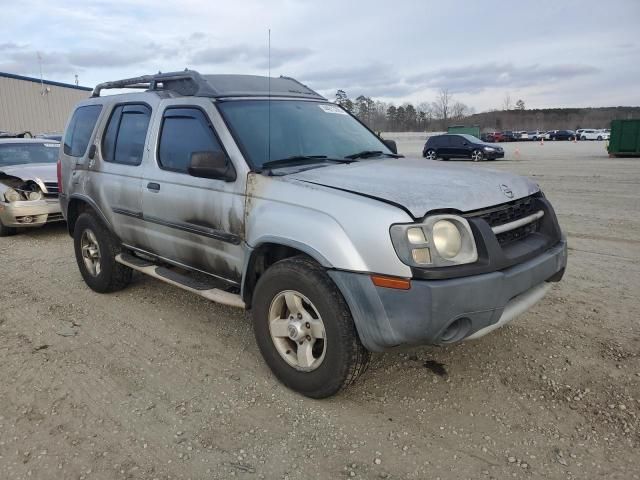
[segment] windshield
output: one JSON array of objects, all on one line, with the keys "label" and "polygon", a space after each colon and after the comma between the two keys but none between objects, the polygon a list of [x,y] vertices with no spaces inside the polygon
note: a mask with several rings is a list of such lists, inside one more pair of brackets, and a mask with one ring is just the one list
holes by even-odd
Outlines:
[{"label": "windshield", "polygon": [[59,143],[51,142],[53,143],[20,143],[0,144],[0,168],[15,165],[43,163],[56,163],[58,158]]},{"label": "windshield", "polygon": [[343,159],[347,156],[366,151],[380,152],[384,154],[393,154],[382,141],[356,120],[335,104],[296,100],[234,100],[217,103],[218,107],[252,167],[259,170],[265,162],[294,157],[320,157]]}]

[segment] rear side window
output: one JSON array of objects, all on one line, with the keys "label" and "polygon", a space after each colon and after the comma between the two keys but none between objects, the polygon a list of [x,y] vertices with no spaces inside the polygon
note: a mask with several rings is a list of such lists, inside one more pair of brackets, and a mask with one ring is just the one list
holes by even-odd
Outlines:
[{"label": "rear side window", "polygon": [[433,136],[435,137],[430,137],[428,142],[430,147],[438,147],[442,146],[442,137],[440,136]]},{"label": "rear side window", "polygon": [[158,161],[160,168],[187,174],[192,152],[202,152],[206,151],[223,152],[222,147],[205,115],[199,108],[169,108],[164,112],[161,130],[158,155]]},{"label": "rear side window", "polygon": [[147,133],[151,115],[151,110],[147,105],[141,104],[118,105],[113,111],[106,128],[102,143],[102,153],[104,161],[134,166],[141,165]]},{"label": "rear side window", "polygon": [[102,107],[101,105],[90,105],[77,108],[74,113],[65,134],[63,150],[64,154],[75,157],[83,157],[86,152],[89,141]]},{"label": "rear side window", "polygon": [[463,146],[465,139],[462,137],[455,135],[451,135],[453,136],[448,137],[450,146],[456,147],[459,146]]}]

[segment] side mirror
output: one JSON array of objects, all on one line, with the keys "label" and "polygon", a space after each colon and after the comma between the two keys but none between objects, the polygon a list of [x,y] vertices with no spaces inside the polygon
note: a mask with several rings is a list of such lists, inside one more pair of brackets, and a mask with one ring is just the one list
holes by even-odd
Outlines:
[{"label": "side mirror", "polygon": [[236,180],[236,172],[231,163],[222,151],[201,151],[192,153],[188,170],[189,174],[195,177],[215,179],[223,180],[227,182],[231,182]]},{"label": "side mirror", "polygon": [[382,139],[383,143],[393,152],[391,153],[397,154],[397,145],[395,141],[393,140],[388,140]]}]

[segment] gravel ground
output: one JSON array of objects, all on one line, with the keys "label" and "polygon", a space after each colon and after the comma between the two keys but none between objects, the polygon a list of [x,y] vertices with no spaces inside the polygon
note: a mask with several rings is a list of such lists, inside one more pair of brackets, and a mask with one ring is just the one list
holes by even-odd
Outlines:
[{"label": "gravel ground", "polygon": [[[314,402],[282,388],[264,364],[253,339],[248,316],[139,275],[128,289],[111,295],[95,295],[82,282],[73,257],[72,244],[63,226],[53,226],[0,240],[0,478],[76,479],[381,478],[423,479],[506,478],[639,478],[640,404],[640,325],[638,320],[640,283],[640,159],[607,159],[602,142],[547,142],[543,147],[536,143],[507,144],[507,160],[470,165],[474,168],[494,168],[529,175],[539,182],[554,205],[570,243],[569,267],[564,280],[539,304],[508,326],[476,342],[375,355],[370,368],[355,386],[335,398]],[[423,145],[420,136],[396,135],[402,153],[418,153]]]}]

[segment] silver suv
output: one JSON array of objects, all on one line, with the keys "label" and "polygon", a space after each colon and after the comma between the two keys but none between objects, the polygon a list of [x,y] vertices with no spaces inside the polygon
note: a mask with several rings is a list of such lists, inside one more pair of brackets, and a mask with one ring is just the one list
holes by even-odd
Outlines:
[{"label": "silver suv", "polygon": [[[98,84],[91,98],[78,104],[66,129],[61,157],[61,204],[74,242],[78,268],[89,287],[100,293],[125,288],[135,270],[225,305],[251,310],[257,343],[268,365],[283,383],[307,397],[328,397],[355,380],[364,371],[371,353],[402,345],[444,344],[478,337],[508,322],[536,302],[562,277],[566,263],[566,244],[551,205],[535,183],[515,175],[398,156],[393,141],[383,141],[349,113],[293,79],[235,75],[201,75],[192,70]],[[109,88],[139,88],[142,92],[100,97],[100,91]]]}]

